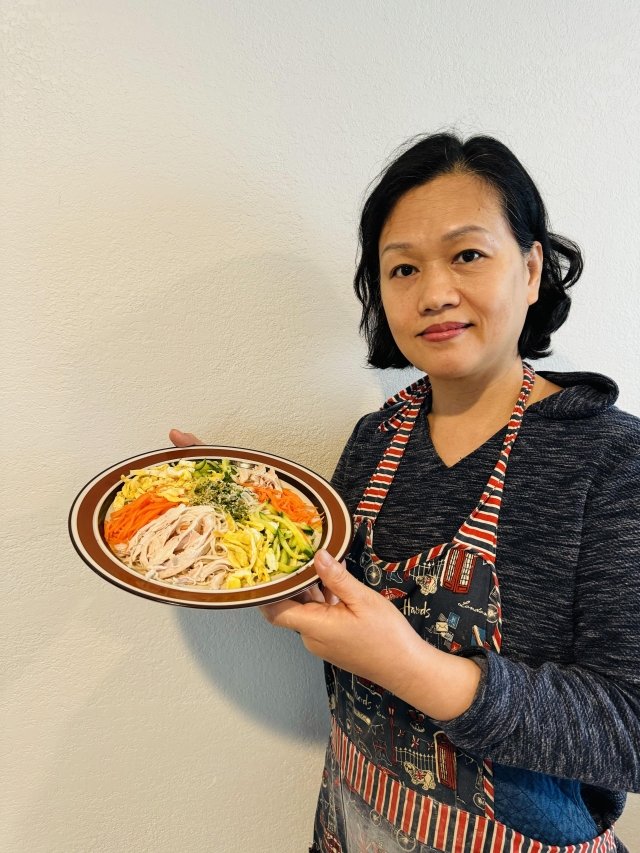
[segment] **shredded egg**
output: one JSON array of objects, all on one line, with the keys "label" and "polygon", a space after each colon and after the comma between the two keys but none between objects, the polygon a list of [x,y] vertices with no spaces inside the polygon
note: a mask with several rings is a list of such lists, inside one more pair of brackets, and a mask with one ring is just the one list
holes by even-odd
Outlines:
[{"label": "shredded egg", "polygon": [[113,510],[118,510],[127,503],[147,492],[154,490],[161,496],[170,501],[188,503],[194,480],[195,462],[188,460],[180,460],[175,466],[167,463],[138,470],[132,470],[128,476],[122,475],[123,487],[116,497],[113,506]]}]

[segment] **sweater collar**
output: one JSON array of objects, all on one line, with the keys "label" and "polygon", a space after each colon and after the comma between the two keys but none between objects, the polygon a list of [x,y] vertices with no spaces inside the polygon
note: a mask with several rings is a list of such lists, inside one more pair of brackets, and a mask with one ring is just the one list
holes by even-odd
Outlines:
[{"label": "sweater collar", "polygon": [[579,419],[595,416],[613,407],[619,395],[618,386],[613,380],[601,374],[589,372],[569,372],[537,371],[542,377],[564,389],[530,405],[527,410],[549,419]]}]

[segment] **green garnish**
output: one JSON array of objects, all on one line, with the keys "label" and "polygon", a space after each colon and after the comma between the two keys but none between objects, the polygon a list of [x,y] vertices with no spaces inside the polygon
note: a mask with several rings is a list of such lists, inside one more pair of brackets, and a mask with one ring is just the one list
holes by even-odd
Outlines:
[{"label": "green garnish", "polygon": [[229,513],[237,523],[248,519],[249,509],[243,498],[243,489],[231,481],[217,479],[201,478],[194,487],[191,505],[211,505],[225,512]]}]

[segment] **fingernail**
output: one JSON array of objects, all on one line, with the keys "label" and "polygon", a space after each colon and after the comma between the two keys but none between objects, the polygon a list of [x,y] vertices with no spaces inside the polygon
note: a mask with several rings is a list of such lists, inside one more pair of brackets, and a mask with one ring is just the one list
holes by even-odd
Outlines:
[{"label": "fingernail", "polygon": [[326,550],[320,550],[315,554],[315,559],[321,567],[326,568],[330,566],[332,562],[332,558]]}]

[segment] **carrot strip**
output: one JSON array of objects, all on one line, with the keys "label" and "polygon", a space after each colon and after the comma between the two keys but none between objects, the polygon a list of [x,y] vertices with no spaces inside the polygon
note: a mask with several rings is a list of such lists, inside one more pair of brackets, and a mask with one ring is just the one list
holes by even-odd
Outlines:
[{"label": "carrot strip", "polygon": [[144,494],[112,513],[109,519],[104,525],[105,538],[110,545],[121,544],[126,544],[143,526],[159,517],[172,507],[176,506],[176,503],[158,495],[152,491]]},{"label": "carrot strip", "polygon": [[270,502],[276,511],[285,513],[293,522],[310,524],[312,526],[318,526],[322,519],[315,507],[305,504],[299,495],[286,488],[279,490],[271,488],[245,484],[245,486],[255,491],[259,500],[263,502]]}]

